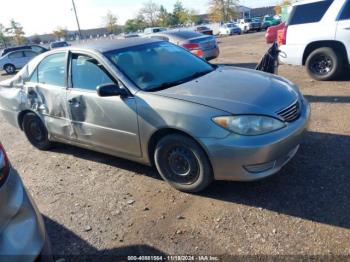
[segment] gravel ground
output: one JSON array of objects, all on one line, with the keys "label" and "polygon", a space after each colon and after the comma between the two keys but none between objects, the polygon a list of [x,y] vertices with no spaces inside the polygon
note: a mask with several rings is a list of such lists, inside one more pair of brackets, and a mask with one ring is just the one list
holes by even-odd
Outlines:
[{"label": "gravel ground", "polygon": [[[273,177],[254,183],[216,182],[202,194],[192,195],[178,192],[162,181],[155,170],[129,161],[65,145],[59,145],[50,152],[42,152],[35,149],[27,142],[22,132],[13,128],[0,117],[1,140],[7,150],[13,165],[19,172],[45,218],[55,257],[59,258],[69,255],[135,255],[139,254],[250,255],[350,255],[350,81],[346,79],[335,82],[313,82],[301,67],[281,66],[279,74],[299,84],[312,106],[312,119],[298,154],[283,170]],[[213,62],[249,67],[254,67],[269,46],[264,43],[263,33],[220,38],[221,56]]]}]

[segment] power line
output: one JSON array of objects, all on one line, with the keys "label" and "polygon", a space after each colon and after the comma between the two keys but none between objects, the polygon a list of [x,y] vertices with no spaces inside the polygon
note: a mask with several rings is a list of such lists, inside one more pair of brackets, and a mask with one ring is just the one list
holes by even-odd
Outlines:
[{"label": "power line", "polygon": [[82,39],[82,36],[79,22],[77,14],[75,5],[74,0],[72,0],[73,9],[75,14],[77,25],[78,26],[79,38]]}]

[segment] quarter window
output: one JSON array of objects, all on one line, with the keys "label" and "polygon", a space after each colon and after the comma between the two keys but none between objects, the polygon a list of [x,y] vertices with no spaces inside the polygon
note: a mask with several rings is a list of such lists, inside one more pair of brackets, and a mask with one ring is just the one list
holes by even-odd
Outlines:
[{"label": "quarter window", "polygon": [[339,20],[346,20],[350,19],[350,1],[347,1],[347,2],[343,8],[342,12],[340,16]]},{"label": "quarter window", "polygon": [[295,6],[290,16],[290,18],[288,22],[288,25],[295,25],[309,23],[315,23],[320,21],[323,17],[332,3],[334,1],[330,0],[326,0],[328,1],[323,1],[312,3],[299,5]]},{"label": "quarter window", "polygon": [[95,59],[85,55],[79,55],[77,54],[72,56],[72,87],[74,88],[85,89],[93,91],[100,85],[114,83],[114,82],[107,72],[99,62]]},{"label": "quarter window", "polygon": [[37,71],[38,69],[38,81],[39,83],[51,85],[63,87],[65,86],[65,75],[66,57],[66,53],[59,53],[51,55],[48,56],[44,59],[42,61],[39,65]]}]

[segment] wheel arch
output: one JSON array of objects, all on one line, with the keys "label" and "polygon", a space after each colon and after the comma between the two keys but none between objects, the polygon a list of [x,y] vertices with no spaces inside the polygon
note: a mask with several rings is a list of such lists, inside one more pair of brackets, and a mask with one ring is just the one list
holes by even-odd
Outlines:
[{"label": "wheel arch", "polygon": [[345,45],[342,42],[334,40],[326,40],[324,41],[316,41],[308,44],[305,49],[304,52],[302,61],[302,65],[305,65],[308,57],[313,51],[319,48],[326,47],[332,48],[333,49],[337,52],[341,53],[347,63],[349,63],[348,59],[347,52]]},{"label": "wheel arch", "polygon": [[154,166],[154,157],[155,148],[158,142],[159,141],[164,137],[168,135],[174,134],[178,134],[183,135],[195,141],[200,148],[202,148],[209,161],[209,163],[213,171],[213,168],[210,157],[208,152],[202,143],[197,139],[191,135],[184,131],[178,129],[172,128],[162,128],[153,133],[149,140],[147,148],[148,158],[150,162],[151,165]]},{"label": "wheel arch", "polygon": [[26,109],[28,110],[24,110],[19,113],[17,119],[19,128],[23,131],[23,120],[25,115],[29,113],[33,113],[39,117],[41,120],[41,117],[34,111],[30,110]]}]

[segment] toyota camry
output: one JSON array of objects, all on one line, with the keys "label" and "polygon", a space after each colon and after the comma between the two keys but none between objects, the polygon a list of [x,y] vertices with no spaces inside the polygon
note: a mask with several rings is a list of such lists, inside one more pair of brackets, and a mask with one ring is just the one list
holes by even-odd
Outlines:
[{"label": "toyota camry", "polygon": [[8,121],[22,130],[32,145],[40,150],[48,150],[55,141],[67,143],[135,161],[156,167],[163,179],[179,190],[190,192],[202,191],[214,180],[250,181],[264,178],[278,172],[297,152],[310,115],[310,108],[297,86],[281,77],[265,73],[236,67],[212,65],[183,48],[161,40],[138,38],[97,42],[84,46],[72,46],[47,52],[36,57],[11,79],[0,83],[0,110]]}]

